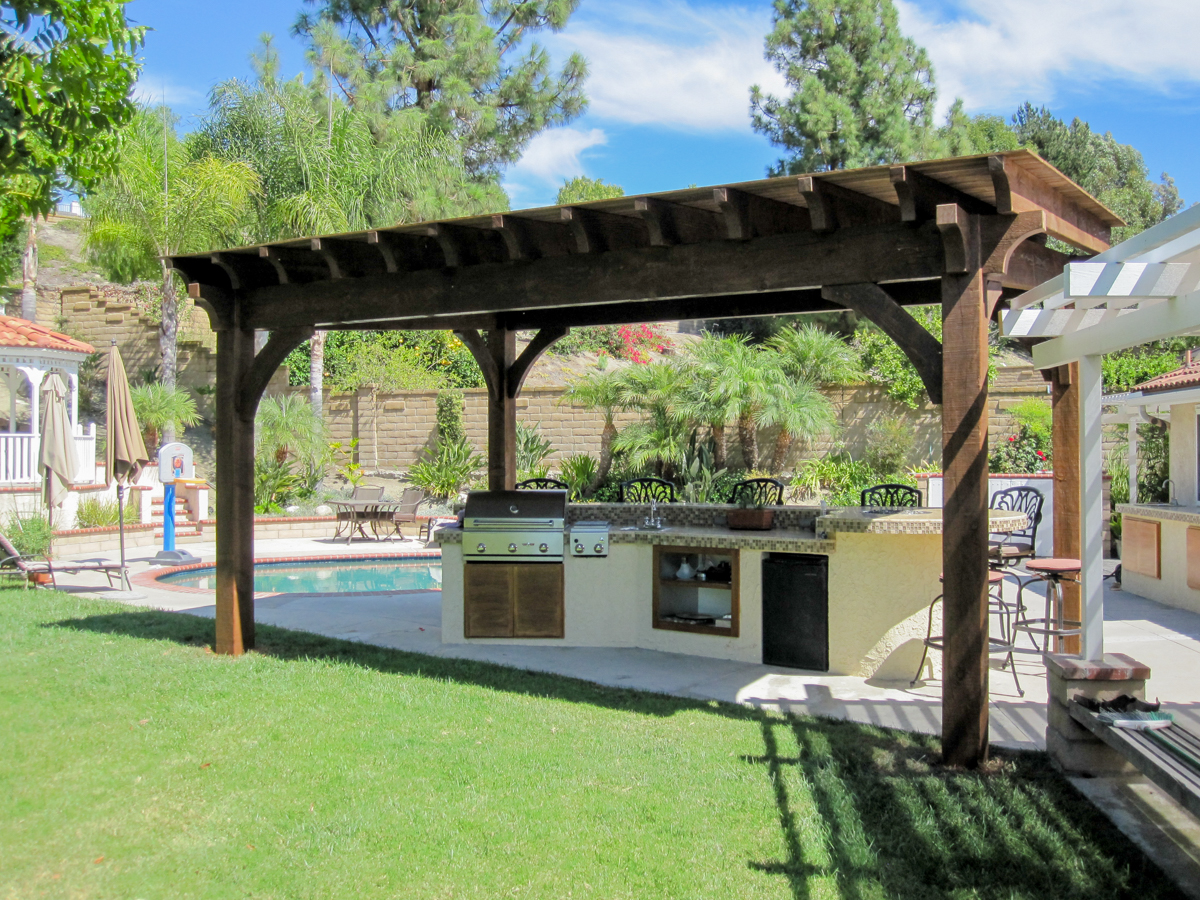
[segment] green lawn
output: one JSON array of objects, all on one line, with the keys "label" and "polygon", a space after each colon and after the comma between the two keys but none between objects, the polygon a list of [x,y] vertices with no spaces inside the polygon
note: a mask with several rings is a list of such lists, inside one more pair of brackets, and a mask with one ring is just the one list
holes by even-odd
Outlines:
[{"label": "green lawn", "polygon": [[41,591],[7,591],[0,601],[0,898],[148,898],[791,898],[1153,898],[1177,896],[1161,875],[1036,755],[1006,755],[986,774],[953,773],[931,765],[939,750],[934,738],[818,719],[781,717],[733,706],[614,689],[496,666],[428,658],[261,626],[259,651],[236,661],[208,653],[212,622],[177,614],[147,612]]}]

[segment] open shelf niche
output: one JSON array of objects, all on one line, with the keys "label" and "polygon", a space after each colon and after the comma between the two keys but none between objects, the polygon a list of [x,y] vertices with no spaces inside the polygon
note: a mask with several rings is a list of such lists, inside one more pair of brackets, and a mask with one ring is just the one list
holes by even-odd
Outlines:
[{"label": "open shelf niche", "polygon": [[[655,546],[653,558],[653,599],[652,622],[654,628],[730,637],[739,637],[739,555],[737,550],[688,547]],[[694,571],[690,577],[681,579],[679,573],[685,562]]]}]

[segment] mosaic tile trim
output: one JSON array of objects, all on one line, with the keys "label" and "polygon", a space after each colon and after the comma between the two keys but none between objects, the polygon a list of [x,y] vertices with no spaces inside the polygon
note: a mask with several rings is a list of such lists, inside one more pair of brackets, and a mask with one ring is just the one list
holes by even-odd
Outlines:
[{"label": "mosaic tile trim", "polygon": [[[649,513],[649,504],[591,503],[578,504],[573,503],[568,505],[567,522],[568,527],[578,521],[598,520],[607,521],[614,530],[624,526],[640,524]],[[657,513],[669,527],[725,527],[727,513],[737,507],[727,504],[675,504],[658,504]],[[775,511],[775,530],[811,529],[820,511],[818,507],[788,506],[769,507]]]},{"label": "mosaic tile trim", "polygon": [[1117,511],[1123,514],[1127,513],[1136,517],[1184,522],[1189,524],[1200,525],[1200,511],[1183,507],[1170,507],[1136,504],[1117,504]]},{"label": "mosaic tile trim", "polygon": [[[815,528],[819,536],[837,532],[860,533],[926,535],[942,533],[942,512],[940,508],[921,510],[890,511],[874,513],[856,508],[844,508],[816,519]],[[1020,530],[1028,526],[1028,518],[1023,514],[989,510],[989,523],[992,530],[999,532]]]}]

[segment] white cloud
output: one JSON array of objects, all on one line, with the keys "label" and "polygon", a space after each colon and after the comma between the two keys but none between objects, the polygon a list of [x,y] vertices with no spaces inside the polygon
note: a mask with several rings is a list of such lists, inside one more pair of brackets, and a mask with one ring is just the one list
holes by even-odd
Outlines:
[{"label": "white cloud", "polygon": [[1200,56],[1195,46],[1200,30],[1200,4],[1192,0],[1093,0],[1085,5],[1075,0],[958,0],[957,8],[940,15],[927,4],[913,0],[896,0],[902,29],[929,52],[939,85],[939,108],[944,112],[956,97],[962,97],[968,110],[1009,110],[1026,100],[1038,105],[1051,102],[1063,88],[1080,89],[1099,82],[1126,81],[1135,89],[1165,91],[1181,82],[1200,80]]},{"label": "white cloud", "polygon": [[144,72],[133,88],[133,97],[137,102],[150,105],[159,105],[165,101],[168,106],[179,107],[202,107],[206,105],[207,95],[203,92],[190,87],[176,84],[164,78],[151,76]]},{"label": "white cloud", "polygon": [[520,160],[512,168],[513,173],[532,177],[546,182],[556,182],[582,174],[583,170],[581,155],[586,149],[607,143],[607,137],[602,129],[593,128],[585,132],[571,127],[564,127],[542,132],[532,139]]},{"label": "white cloud", "polygon": [[782,77],[763,59],[763,39],[770,26],[770,9],[727,5],[703,9],[680,2],[645,4],[617,1],[591,9],[592,15],[582,19],[548,41],[558,52],[578,50],[587,58],[591,73],[585,89],[591,101],[590,113],[599,118],[634,124],[648,124],[705,131],[744,130],[749,126],[749,87],[756,83],[771,91],[783,90]]}]

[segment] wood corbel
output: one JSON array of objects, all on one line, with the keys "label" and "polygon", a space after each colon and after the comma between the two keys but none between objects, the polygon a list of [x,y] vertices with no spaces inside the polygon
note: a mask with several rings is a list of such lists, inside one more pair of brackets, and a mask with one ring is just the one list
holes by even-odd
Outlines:
[{"label": "wood corbel", "polygon": [[503,389],[501,382],[502,376],[496,361],[489,349],[486,339],[480,331],[473,329],[466,329],[455,332],[468,349],[479,366],[490,395],[494,398],[499,397]]},{"label": "wood corbel", "polygon": [[452,226],[442,223],[438,223],[424,227],[423,231],[428,236],[433,238],[442,252],[444,259],[444,263],[447,268],[457,268],[466,264],[469,260],[469,255],[467,251],[461,234]]},{"label": "wood corbel", "polygon": [[650,246],[672,246],[681,243],[673,208],[674,205],[653,197],[639,197],[634,199],[634,209],[645,224],[649,235]]},{"label": "wood corbel", "polygon": [[531,341],[516,359],[505,381],[509,398],[515,399],[519,394],[525,380],[536,361],[557,341],[570,332],[569,326],[549,326],[540,329]]},{"label": "wood corbel", "polygon": [[728,239],[742,241],[753,238],[751,214],[751,195],[733,188],[719,187],[713,189],[713,198],[723,215]]},{"label": "wood corbel", "polygon": [[273,247],[261,246],[258,251],[259,257],[268,261],[275,271],[279,284],[284,285],[290,283],[288,272],[281,253],[279,249]]},{"label": "wood corbel", "polygon": [[312,238],[310,242],[311,250],[319,256],[325,263],[329,271],[330,278],[334,280],[344,277],[347,273],[344,255],[336,240],[325,238]]},{"label": "wood corbel", "polygon": [[232,329],[234,301],[231,294],[218,286],[196,282],[188,282],[187,287],[188,296],[193,302],[207,313],[212,330],[217,332]]},{"label": "wood corbel", "polygon": [[599,218],[599,214],[592,210],[580,207],[562,207],[560,211],[561,220],[569,226],[574,241],[576,252],[583,254],[604,252],[609,249],[608,242]]},{"label": "wood corbel", "polygon": [[386,232],[372,231],[367,233],[367,244],[376,248],[384,262],[385,268],[388,273],[395,273],[401,270],[402,253],[397,245],[393,236]]},{"label": "wood corbel", "polygon": [[941,233],[945,257],[945,272],[955,274],[968,272],[969,244],[969,215],[956,204],[942,204],[937,207],[936,214],[937,227]]},{"label": "wood corbel", "polygon": [[832,303],[855,311],[875,324],[898,345],[915,367],[932,402],[941,405],[943,391],[942,386],[943,364],[942,346],[935,337],[918,322],[880,286],[872,283],[828,286],[822,288],[822,297]]},{"label": "wood corbel", "polygon": [[809,213],[812,230],[819,233],[833,232],[838,226],[836,211],[829,187],[821,181],[810,176],[803,176],[797,180],[798,191],[804,197]]},{"label": "wood corbel", "polygon": [[917,222],[936,218],[937,206],[944,204],[956,204],[969,213],[982,214],[992,211],[987,204],[935,179],[929,177],[909,166],[897,165],[889,169],[890,178],[899,203],[901,222]]},{"label": "wood corbel", "polygon": [[267,342],[255,356],[251,367],[243,375],[236,397],[236,403],[239,414],[252,417],[260,399],[271,378],[290,352],[302,343],[311,338],[315,330],[312,326],[299,326],[275,330],[271,333]]}]

